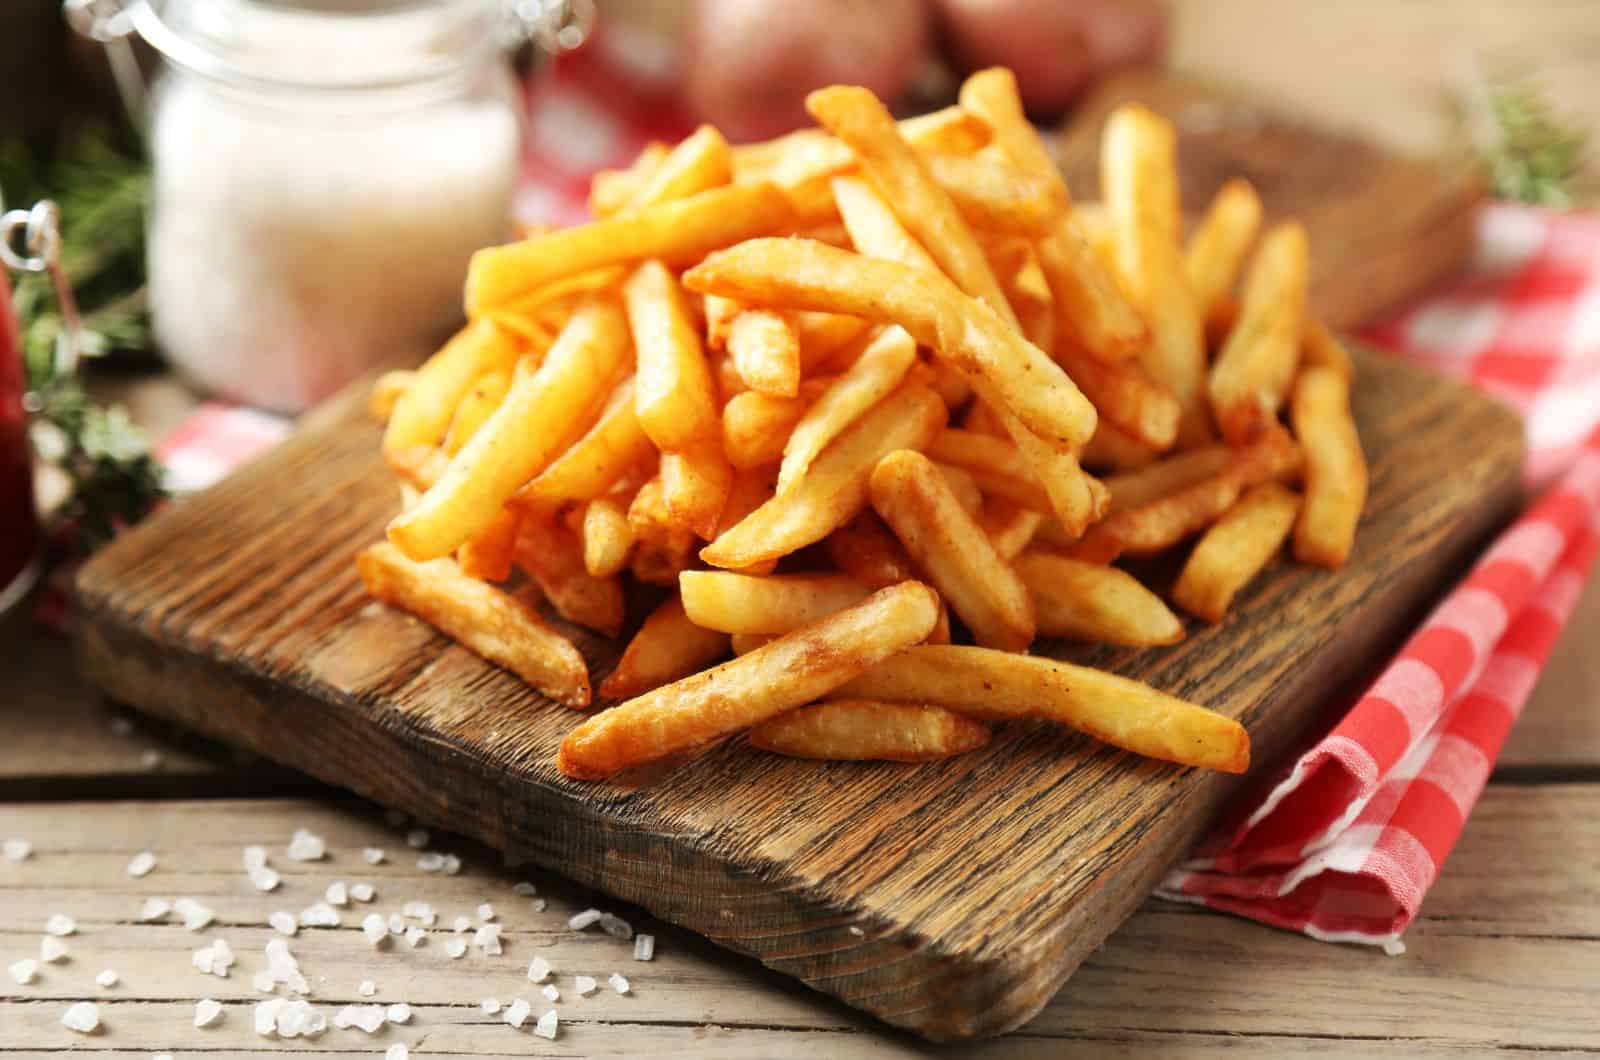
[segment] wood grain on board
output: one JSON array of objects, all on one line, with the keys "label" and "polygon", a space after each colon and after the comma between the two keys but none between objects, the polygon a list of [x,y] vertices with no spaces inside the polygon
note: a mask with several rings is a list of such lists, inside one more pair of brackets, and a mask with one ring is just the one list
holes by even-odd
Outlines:
[{"label": "wood grain on board", "polygon": [[[85,674],[115,697],[362,793],[639,904],[894,1024],[935,1039],[989,1036],[1021,1025],[1041,1008],[1087,954],[1127,916],[1238,785],[1234,778],[1142,760],[1046,724],[1008,724],[985,750],[926,767],[803,762],[770,757],[731,741],[692,763],[598,785],[568,780],[553,769],[554,749],[578,718],[412,619],[368,600],[351,562],[396,510],[396,487],[378,459],[378,433],[353,390],[309,417],[292,440],[207,493],[173,505],[93,558],[78,577],[79,646]],[[1357,677],[1416,617],[1445,578],[1516,505],[1522,430],[1512,413],[1463,387],[1401,363],[1365,357],[1354,406],[1372,464],[1372,493],[1352,562],[1335,574],[1279,561],[1243,595],[1226,621],[1170,648],[1141,652],[1044,644],[1038,649],[1117,670],[1238,717],[1251,731],[1258,771],[1274,761],[1339,686]],[[612,664],[618,646],[573,632],[598,674]]]},{"label": "wood grain on board", "polygon": [[1105,81],[1075,112],[1060,138],[1061,160],[1074,196],[1098,199],[1099,143],[1105,118],[1116,105],[1135,100],[1172,119],[1177,129],[1182,206],[1190,218],[1201,216],[1217,189],[1231,176],[1249,179],[1261,195],[1268,220],[1295,216],[1305,222],[1314,251],[1310,303],[1332,327],[1350,328],[1421,291],[1463,262],[1472,248],[1477,209],[1486,199],[1476,168],[1463,159],[1407,157],[1361,136],[1340,134],[1274,109],[1259,93],[1247,94],[1184,75],[1140,70]]}]

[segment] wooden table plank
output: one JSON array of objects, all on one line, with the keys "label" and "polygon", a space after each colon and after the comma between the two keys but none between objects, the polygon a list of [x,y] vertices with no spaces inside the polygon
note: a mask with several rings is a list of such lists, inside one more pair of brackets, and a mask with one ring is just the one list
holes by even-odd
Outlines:
[{"label": "wooden table plank", "polygon": [[[460,876],[422,874],[400,834],[365,803],[296,800],[14,805],[0,807],[0,837],[26,835],[37,852],[21,864],[0,861],[0,964],[34,954],[45,918],[63,911],[79,921],[69,962],[46,966],[32,987],[0,979],[0,1050],[79,1047],[141,1055],[155,1049],[269,1051],[277,1046],[250,1029],[251,973],[261,966],[269,911],[304,909],[335,879],[372,881],[379,893],[371,907],[352,902],[339,929],[306,929],[290,943],[324,1008],[365,1001],[354,988],[365,977],[379,984],[376,1000],[417,1005],[413,1023],[371,1041],[356,1031],[329,1031],[317,1047],[362,1050],[425,1037],[426,1054],[632,1055],[676,1047],[700,1056],[912,1056],[927,1048],[668,925],[656,925],[659,957],[652,963],[632,962],[627,944],[598,934],[569,932],[564,919],[596,899],[549,877],[534,877],[550,906],[539,913],[509,888],[521,875],[494,868],[493,853],[444,836],[434,846],[466,856]],[[1600,990],[1600,912],[1591,897],[1600,862],[1600,785],[1490,787],[1398,959],[1364,948],[1331,946],[1190,908],[1151,901],[1094,956],[1038,1019],[1008,1039],[939,1052],[978,1058],[1090,1054],[1114,1048],[1137,1054],[1352,1055],[1402,1043],[1409,1053],[1502,1045],[1550,1051],[1600,1049],[1600,1029],[1591,1018]],[[483,1016],[475,1006],[483,996],[541,998],[522,973],[535,952],[555,964],[565,1030],[548,1049]],[[369,910],[387,915],[412,898],[432,903],[442,921],[422,947],[369,948],[355,926]],[[443,946],[452,920],[491,900],[508,936],[504,956],[450,959]],[[196,896],[218,913],[218,924],[200,933],[132,922],[144,897]],[[250,841],[264,844],[285,881],[274,894],[258,894],[244,878],[239,852]],[[189,966],[189,952],[217,937],[227,939],[240,960],[227,980],[204,976]],[[58,1026],[66,1003],[99,998],[108,1031],[88,1040]],[[321,863],[291,863],[282,850],[297,827],[309,827],[327,840],[331,856]],[[629,975],[635,994],[575,998],[571,974]],[[190,1027],[193,1000],[211,995],[230,1007],[223,1025],[203,1031]],[[125,875],[126,860],[140,848],[155,851],[160,864],[142,880]],[[93,975],[109,965],[123,981],[110,991],[93,987]],[[385,847],[387,862],[369,867],[358,855],[366,844]],[[650,918],[622,909],[642,929]]]}]

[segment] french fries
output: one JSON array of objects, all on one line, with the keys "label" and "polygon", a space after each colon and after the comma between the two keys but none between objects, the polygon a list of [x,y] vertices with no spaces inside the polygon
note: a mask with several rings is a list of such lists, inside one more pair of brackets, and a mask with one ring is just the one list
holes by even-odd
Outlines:
[{"label": "french fries", "polygon": [[1025,651],[1035,635],[1034,612],[1025,586],[959,501],[935,465],[920,453],[903,450],[888,454],[875,466],[870,483],[871,503],[951,609],[967,624],[979,644],[1014,651]]},{"label": "french fries", "polygon": [[451,421],[444,440],[443,448],[446,455],[453,456],[459,451],[499,405],[510,388],[513,373],[503,369],[494,369],[481,376],[462,399]]},{"label": "french fries", "polygon": [[657,260],[641,264],[624,284],[623,295],[637,360],[635,383],[635,413],[645,434],[664,452],[672,452],[712,436],[717,430],[717,404],[704,351],[676,278]]},{"label": "french fries", "polygon": [[467,577],[492,582],[504,582],[511,573],[514,549],[519,523],[519,515],[510,509],[503,509],[489,526],[464,542],[457,550],[456,559],[461,572]]},{"label": "french fries", "polygon": [[869,183],[858,177],[837,177],[831,183],[831,189],[845,227],[855,248],[861,253],[894,261],[931,272],[939,271],[939,266],[922,246],[904,227],[889,206]]},{"label": "french fries", "polygon": [[823,696],[902,649],[921,642],[933,629],[938,613],[938,595],[920,583],[908,582],[880,590],[865,600],[726,663],[659,688],[595,715],[569,733],[560,746],[557,765],[563,774],[580,779],[598,779],[681,752],[698,751],[726,737]]},{"label": "french fries", "polygon": [[861,584],[872,590],[916,578],[915,571],[910,558],[894,536],[876,515],[869,508],[832,532],[823,543],[830,561]]},{"label": "french fries", "polygon": [[981,158],[958,155],[933,154],[924,156],[930,177],[947,192],[962,215],[975,226],[992,231],[1035,237],[1046,235],[1068,207],[1064,185],[1026,173],[1015,167]]},{"label": "french fries", "polygon": [[609,637],[619,636],[625,616],[625,602],[619,580],[613,577],[596,577],[586,570],[583,545],[575,533],[559,522],[529,517],[520,520],[513,555],[514,563],[536,581],[553,608],[566,620]]},{"label": "french fries", "polygon": [[1212,407],[1224,438],[1232,444],[1246,444],[1276,423],[1276,414],[1286,399],[1299,359],[1309,268],[1309,250],[1304,228],[1296,222],[1286,222],[1269,229],[1250,267],[1239,317],[1211,368],[1208,389]]},{"label": "french fries", "polygon": [[715,436],[696,441],[676,452],[664,452],[661,457],[660,472],[664,502],[675,525],[691,531],[702,539],[708,541],[716,537],[722,512],[733,486],[734,471],[722,451],[721,439]]},{"label": "french fries", "polygon": [[842,761],[878,760],[917,763],[936,760],[980,748],[990,741],[989,727],[941,707],[851,699],[825,701],[778,715],[750,729],[747,739],[753,746],[790,757]]},{"label": "french fries", "polygon": [[1017,558],[1015,568],[1032,597],[1040,634],[1138,647],[1177,643],[1185,637],[1183,623],[1158,597],[1127,572],[1114,567],[1084,562],[1046,552],[1028,552]]},{"label": "french fries", "polygon": [[722,424],[724,452],[736,469],[751,469],[775,463],[781,459],[797,425],[814,406],[808,396],[780,397],[747,390],[730,397],[723,408]]},{"label": "french fries", "polygon": [[1220,445],[1210,445],[1179,453],[1134,471],[1108,477],[1103,480],[1110,494],[1108,515],[1113,515],[1157,500],[1220,473],[1230,461],[1229,449]]},{"label": "french fries", "polygon": [[479,378],[492,371],[511,369],[517,362],[518,345],[511,335],[489,320],[479,320],[468,324],[418,370],[405,390],[397,394],[388,417],[383,446],[386,454],[421,446],[438,446],[443,441],[450,422],[462,398]]},{"label": "french fries", "polygon": [[1344,346],[1328,327],[1320,321],[1308,315],[1305,320],[1301,341],[1301,364],[1306,368],[1316,367],[1330,369],[1338,374],[1348,383],[1355,379],[1355,368],[1351,356]]},{"label": "french fries", "polygon": [[520,506],[549,509],[566,502],[591,500],[604,494],[631,471],[646,465],[655,457],[656,450],[639,425],[634,407],[634,380],[630,377],[615,389],[594,425],[573,445],[514,495],[513,501]]},{"label": "french fries", "polygon": [[947,645],[926,645],[904,649],[835,689],[838,697],[940,705],[980,720],[1045,719],[1069,726],[1103,742],[1151,758],[1233,773],[1243,772],[1249,765],[1249,736],[1235,720],[1126,678],[1065,662],[977,647]]},{"label": "french fries", "polygon": [[1294,555],[1301,562],[1334,568],[1344,565],[1350,552],[1366,495],[1368,479],[1367,466],[1349,404],[1349,382],[1336,367],[1316,366],[1303,369],[1294,389],[1290,417],[1305,454],[1305,502],[1295,528]]},{"label": "french fries", "polygon": [[1210,622],[1219,622],[1235,595],[1268,563],[1287,537],[1300,506],[1299,496],[1273,481],[1254,487],[1202,536],[1185,565],[1173,592],[1174,600],[1187,611]]},{"label": "french fries", "polygon": [[634,535],[624,507],[618,500],[608,496],[594,499],[584,506],[581,532],[584,567],[591,576],[598,578],[609,578],[620,573],[626,567],[634,542]]},{"label": "french fries", "polygon": [[795,396],[799,390],[801,371],[799,337],[792,322],[782,313],[774,310],[746,309],[738,313],[729,324],[726,347],[742,380],[751,390],[777,396]]},{"label": "french fries", "polygon": [[618,170],[601,170],[592,177],[588,202],[591,212],[596,218],[603,218],[624,210],[638,195],[659,168],[669,152],[667,145],[658,141],[651,141],[642,151],[629,168]]},{"label": "french fries", "polygon": [[373,419],[380,423],[387,423],[398,401],[414,384],[418,373],[408,369],[399,369],[386,372],[374,381],[369,397],[368,410]]},{"label": "french fries", "polygon": [[1184,252],[1185,273],[1201,320],[1209,320],[1231,293],[1261,224],[1263,209],[1259,196],[1248,181],[1236,178],[1228,181],[1217,192],[1195,232],[1191,235]]},{"label": "french fries", "polygon": [[869,409],[890,394],[902,381],[916,358],[916,344],[902,328],[895,326],[884,329],[862,352],[848,369],[831,383],[800,416],[785,440],[777,482],[778,491],[783,491],[805,475],[817,457],[829,443]]},{"label": "french fries", "polygon": [[683,571],[678,580],[684,610],[695,625],[732,634],[785,634],[864,600],[872,591],[846,574],[798,574],[761,577],[726,571]]},{"label": "french fries", "polygon": [[381,601],[417,616],[474,652],[512,672],[559,704],[580,710],[590,702],[589,672],[582,656],[570,642],[548,627],[528,604],[481,581],[463,575],[452,559],[440,559],[422,563],[411,561],[390,543],[382,542],[365,549],[357,558],[358,570],[369,593]]},{"label": "french fries", "polygon": [[683,198],[730,183],[733,177],[732,159],[728,144],[719,131],[708,125],[702,125],[663,157],[628,201],[627,210],[638,210],[655,204]]},{"label": "french fries", "polygon": [[688,676],[725,657],[730,649],[728,634],[704,628],[689,620],[679,599],[675,594],[656,607],[631,639],[614,669],[599,686],[600,696],[610,699],[627,699]]}]

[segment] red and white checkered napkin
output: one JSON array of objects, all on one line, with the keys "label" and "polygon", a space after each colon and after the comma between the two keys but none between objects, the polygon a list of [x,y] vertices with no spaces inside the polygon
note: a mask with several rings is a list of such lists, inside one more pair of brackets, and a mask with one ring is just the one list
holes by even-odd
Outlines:
[{"label": "red and white checkered napkin", "polygon": [[1367,332],[1368,339],[1467,378],[1516,407],[1527,417],[1529,485],[1559,480],[1496,541],[1331,731],[1287,766],[1274,783],[1250,795],[1159,888],[1164,897],[1198,903],[1327,940],[1375,943],[1394,951],[1453,845],[1592,568],[1600,541],[1600,218],[1498,205],[1484,212],[1475,267],[1449,287]]}]

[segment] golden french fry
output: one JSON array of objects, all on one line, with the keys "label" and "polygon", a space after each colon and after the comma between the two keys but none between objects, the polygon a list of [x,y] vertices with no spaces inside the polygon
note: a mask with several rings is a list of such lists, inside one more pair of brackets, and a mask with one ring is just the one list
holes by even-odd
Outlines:
[{"label": "golden french fry", "polygon": [[1210,371],[1209,396],[1223,437],[1232,444],[1245,444],[1272,426],[1288,394],[1299,361],[1309,268],[1309,249],[1304,227],[1295,221],[1275,225],[1265,235],[1247,276],[1240,314]]},{"label": "golden french fry", "polygon": [[732,634],[730,638],[730,644],[734,655],[738,656],[743,655],[762,647],[776,639],[778,635],[758,634]]},{"label": "golden french fry", "polygon": [[723,187],[520,242],[476,251],[470,262],[466,284],[466,308],[469,316],[477,316],[566,277],[605,266],[654,258],[671,262],[692,261],[712,249],[785,228],[791,218],[788,202],[779,190],[765,183]]},{"label": "golden french fry", "polygon": [[1212,436],[1206,405],[1206,362],[1201,319],[1186,280],[1178,239],[1181,225],[1177,186],[1175,134],[1170,122],[1136,103],[1119,106],[1107,121],[1102,139],[1101,189],[1112,222],[1121,286],[1144,313],[1150,339],[1141,349],[1140,362],[1150,375],[1169,389],[1183,410],[1178,440],[1185,447],[1202,443]]},{"label": "golden french fry", "polygon": [[368,410],[373,419],[381,423],[387,423],[396,405],[403,394],[407,392],[414,383],[418,375],[417,371],[402,369],[387,372],[379,376],[373,383],[368,400]]},{"label": "golden french fry", "polygon": [[860,603],[786,635],[741,657],[652,691],[589,718],[565,737],[558,756],[558,768],[569,777],[597,779],[678,753],[702,749],[730,735],[820,697],[898,651],[923,640],[933,628],[938,612],[938,596],[925,585],[908,581],[879,591]]},{"label": "golden french fry", "polygon": [[996,162],[987,158],[934,153],[923,156],[931,176],[947,193],[965,219],[973,225],[986,230],[1037,238],[1048,234],[1069,206],[1063,184],[1028,173],[1006,162]]},{"label": "golden french fry", "polygon": [[635,195],[629,199],[627,209],[633,212],[659,203],[680,199],[730,183],[733,175],[730,149],[722,134],[712,126],[702,125],[669,151],[644,182]]},{"label": "golden french fry", "polygon": [[1233,773],[1243,773],[1249,766],[1249,735],[1236,721],[1127,678],[1055,660],[976,647],[945,645],[921,645],[903,650],[837,689],[838,696],[939,705],[982,720],[1037,718],[1064,724],[1113,746],[1147,757]]},{"label": "golden french fry", "polygon": [[1136,361],[1108,364],[1096,358],[1070,338],[1057,343],[1055,350],[1057,360],[1096,408],[1102,423],[1109,423],[1137,442],[1158,451],[1170,448],[1177,437],[1181,411],[1178,401],[1166,387],[1152,379]]},{"label": "golden french fry", "polygon": [[977,516],[978,523],[999,555],[1005,560],[1012,560],[1020,554],[1033,539],[1044,519],[1042,514],[1000,497],[990,497],[985,499]]},{"label": "golden french fry", "polygon": [[1213,199],[1200,223],[1189,239],[1184,254],[1185,273],[1201,320],[1208,320],[1231,293],[1262,221],[1263,207],[1254,187],[1245,179],[1235,178],[1225,182]]},{"label": "golden french fry", "polygon": [[694,442],[678,452],[662,453],[660,469],[663,497],[669,513],[676,524],[709,541],[715,537],[722,511],[733,485],[733,469],[723,452],[720,436]]},{"label": "golden french fry", "polygon": [[1126,572],[1115,567],[1085,562],[1045,552],[1027,552],[1015,559],[1015,569],[1032,596],[1040,634],[1137,647],[1171,644],[1184,639],[1183,623],[1159,597]]},{"label": "golden french fry", "polygon": [[673,595],[655,608],[629,642],[615,668],[599,685],[599,694],[612,700],[631,698],[699,671],[726,656],[730,647],[728,634],[702,628],[689,620],[678,597]]},{"label": "golden french fry", "polygon": [[1035,511],[1048,512],[1052,510],[1050,500],[1015,446],[1009,439],[988,434],[951,428],[940,432],[926,447],[925,452],[931,459],[967,470],[985,495],[999,497]]},{"label": "golden french fry", "polygon": [[1219,474],[1230,462],[1230,451],[1222,445],[1212,445],[1175,454],[1138,470],[1107,477],[1103,480],[1110,493],[1109,514],[1113,515],[1157,500]]},{"label": "golden french fry", "polygon": [[622,211],[636,198],[653,176],[669,153],[669,147],[658,141],[651,141],[640,153],[629,168],[618,170],[600,170],[592,176],[588,201],[591,213],[599,219]]},{"label": "golden french fry", "polygon": [[449,459],[442,449],[434,446],[415,446],[384,453],[385,463],[402,479],[403,483],[420,493],[430,489],[443,475],[449,464]]},{"label": "golden french fry", "polygon": [[866,505],[869,475],[880,458],[895,449],[923,447],[943,426],[947,413],[942,401],[928,388],[908,385],[884,400],[850,426],[822,451],[805,475],[701,550],[701,560],[712,566],[740,569],[777,558],[820,540],[855,516]]},{"label": "golden french fry", "polygon": [[1026,589],[952,491],[936,466],[920,453],[901,449],[880,459],[870,478],[870,495],[873,508],[895,534],[919,568],[925,572],[943,600],[972,631],[979,644],[1023,652],[1035,637],[1033,608]]},{"label": "golden french fry", "polygon": [[456,551],[456,558],[460,571],[468,577],[495,582],[505,581],[511,573],[514,549],[519,522],[518,512],[503,508],[499,515],[482,531],[467,539]]},{"label": "golden french fry", "polygon": [[[717,532],[718,537],[775,496],[775,470],[768,466],[736,469],[732,488],[722,513]],[[748,573],[767,573],[752,568]]]},{"label": "golden french fry", "polygon": [[444,440],[443,449],[451,457],[457,453],[500,404],[511,385],[512,372],[507,370],[493,370],[478,379],[463,398],[452,419]]},{"label": "golden french fry", "polygon": [[519,350],[516,338],[491,321],[479,320],[468,324],[418,369],[412,383],[396,400],[384,434],[383,447],[386,453],[421,446],[437,446],[443,441],[450,421],[461,401],[475,381],[490,371],[511,369],[517,362]]},{"label": "golden french fry", "polygon": [[1305,502],[1295,529],[1294,552],[1299,561],[1329,567],[1340,567],[1348,557],[1366,498],[1368,479],[1367,466],[1349,404],[1349,383],[1336,368],[1319,366],[1302,369],[1291,401],[1291,422],[1305,454]]},{"label": "golden french fry", "polygon": [[627,333],[621,310],[609,299],[591,298],[576,312],[540,367],[530,373],[520,364],[509,393],[414,509],[401,513],[388,525],[388,537],[409,557],[420,561],[444,556],[491,523],[514,492],[547,465],[571,441],[572,435],[592,422],[627,356]]},{"label": "golden french fry", "polygon": [[609,637],[619,636],[625,616],[625,603],[620,582],[614,577],[602,578],[591,575],[585,568],[583,546],[577,535],[560,522],[529,516],[520,519],[513,555],[514,563],[537,582],[552,606],[563,618]]},{"label": "golden french fry", "polygon": [[805,311],[792,314],[793,323],[800,340],[802,372],[807,375],[829,370],[839,370],[846,366],[837,363],[859,351],[857,344],[868,330],[868,323],[858,317],[824,312]]},{"label": "golden french fry", "polygon": [[680,574],[679,587],[684,609],[692,621],[703,627],[729,633],[784,634],[864,600],[872,591],[846,574],[794,574],[761,576],[725,571],[690,571]]},{"label": "golden french fry", "polygon": [[780,311],[768,309],[745,309],[738,313],[727,328],[726,347],[741,378],[751,390],[777,396],[793,396],[798,393],[801,371],[799,337],[791,321]]},{"label": "golden french fry", "polygon": [[858,177],[835,177],[830,184],[843,222],[853,245],[861,254],[896,261],[932,272],[938,271],[938,265],[923,247],[904,227],[891,209],[868,182]]},{"label": "golden french fry", "polygon": [[944,277],[893,262],[846,252],[818,243],[798,240],[754,239],[713,254],[684,274],[684,283],[692,289],[796,308],[832,311],[900,325],[920,343],[930,346],[992,392],[992,402],[1005,407],[1047,444],[1064,449],[1082,445],[1093,434],[1095,410],[1061,368],[979,302],[962,293]]},{"label": "golden french fry", "polygon": [[[854,166],[856,159],[849,147],[837,138],[819,129],[804,129],[767,141],[733,147],[735,178],[741,182],[769,181],[785,187],[842,172]],[[989,131],[982,121],[959,107],[951,106],[938,111],[908,118],[898,123],[901,137],[921,150],[955,155],[972,154],[988,141]]]},{"label": "golden french fry", "polygon": [[678,526],[667,508],[661,479],[659,475],[644,483],[636,493],[628,509],[628,520],[635,537],[635,546],[629,570],[642,583],[676,587],[679,573],[692,565],[697,540],[694,533]]},{"label": "golden french fry", "polygon": [[676,279],[658,260],[642,263],[623,285],[623,295],[637,359],[635,382],[635,411],[641,428],[663,451],[673,451],[713,435],[719,430],[717,403],[708,366],[698,334]]},{"label": "golden french fry", "polygon": [[529,604],[488,584],[463,575],[453,561],[446,558],[423,563],[412,562],[391,544],[382,541],[358,555],[357,567],[368,592],[384,603],[415,615],[475,653],[508,670],[560,704],[579,710],[591,702],[587,668],[581,654],[570,642],[543,622]]},{"label": "golden french fry", "polygon": [[584,506],[582,521],[582,541],[584,565],[588,573],[594,577],[605,578],[618,574],[626,567],[634,541],[632,529],[627,519],[626,510],[617,498],[601,497],[590,501]]},{"label": "golden french fry", "polygon": [[536,508],[552,508],[569,501],[587,501],[604,494],[631,471],[647,465],[655,456],[657,450],[638,424],[634,403],[634,380],[630,377],[617,386],[594,425],[568,449],[514,495],[515,504]]},{"label": "golden french fry", "polygon": [[[746,469],[766,466],[780,459],[795,427],[805,415],[812,402],[807,392],[795,397],[777,397],[750,391],[744,391],[729,398],[723,410],[723,445],[729,460],[735,468]],[[806,390],[814,393],[813,381],[807,380]]]},{"label": "golden french fry", "polygon": [[863,585],[873,590],[916,578],[916,574],[910,558],[898,541],[872,510],[865,509],[850,521],[832,532],[823,543],[829,559],[839,568]]},{"label": "golden french fry", "polygon": [[1350,354],[1336,336],[1324,323],[1308,314],[1305,319],[1301,342],[1301,365],[1306,368],[1315,367],[1331,369],[1348,382],[1353,382],[1355,377],[1355,366]]},{"label": "golden french fry", "polygon": [[1097,425],[1096,432],[1080,454],[1083,466],[1117,472],[1131,471],[1147,466],[1160,458],[1161,454],[1149,446],[1135,439],[1108,421],[1102,418]]},{"label": "golden french fry", "polygon": [[975,479],[966,469],[954,465],[937,463],[933,465],[958,505],[975,519],[982,506],[983,497]]},{"label": "golden french fry", "polygon": [[733,321],[745,308],[741,303],[734,299],[713,295],[704,295],[702,302],[707,346],[713,350],[721,350],[725,347],[727,336]]},{"label": "golden french fry", "polygon": [[883,330],[872,340],[849,368],[829,384],[802,413],[786,436],[778,478],[778,490],[782,492],[805,475],[820,452],[846,428],[899,386],[916,358],[916,344],[902,328],[893,326]]},{"label": "golden french fry", "polygon": [[916,763],[937,760],[980,748],[988,743],[991,731],[983,724],[941,707],[853,699],[828,701],[801,707],[770,719],[754,727],[746,737],[753,746],[790,757],[821,760],[866,761],[877,760]]},{"label": "golden french fry", "polygon": [[1235,595],[1265,567],[1286,540],[1300,507],[1300,496],[1273,481],[1252,488],[1201,537],[1187,561],[1173,591],[1173,600],[1188,612],[1213,623],[1220,621]]},{"label": "golden french fry", "polygon": [[[1036,245],[1040,266],[1048,283],[1056,307],[1058,337],[1073,336],[1097,358],[1110,363],[1132,357],[1146,339],[1146,326],[1121,292],[1102,260],[1095,254],[1070,214],[1058,216],[1051,231]],[[1011,71],[996,68],[975,73],[961,87],[962,106],[984,119],[993,131],[994,141],[1016,166],[1036,177],[1054,182],[1062,202],[1068,200],[1064,183],[1036,128],[1026,119]]]}]

